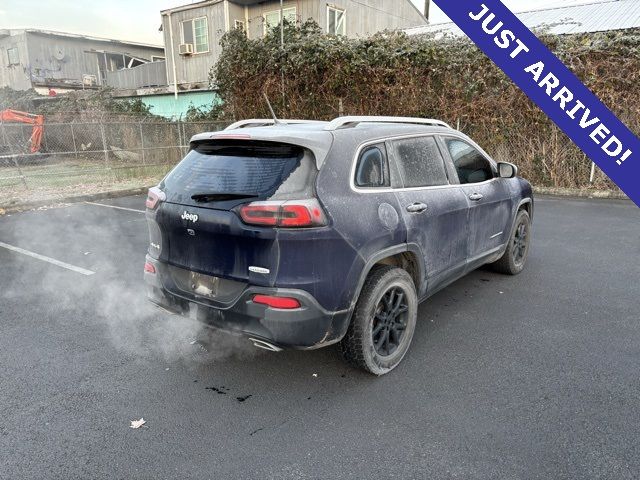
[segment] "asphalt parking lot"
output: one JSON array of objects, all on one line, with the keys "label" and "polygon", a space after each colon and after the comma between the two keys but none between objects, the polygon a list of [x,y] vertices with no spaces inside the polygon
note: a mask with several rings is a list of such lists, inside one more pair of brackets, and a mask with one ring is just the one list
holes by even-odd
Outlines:
[{"label": "asphalt parking lot", "polygon": [[[141,279],[147,240],[142,196],[99,202],[124,208],[79,204],[0,217],[0,478],[92,479],[96,478],[197,479],[247,478],[556,479],[637,479],[640,466],[640,212],[631,202],[540,198],[537,202],[533,246],[526,271],[516,278],[479,270],[454,284],[421,306],[418,325],[411,351],[400,368],[380,379],[346,367],[335,348],[309,352],[262,353],[239,339],[216,335],[208,351],[191,344],[199,328],[190,321],[163,314],[146,303]],[[137,430],[129,428],[130,421],[144,417],[148,424]]]}]

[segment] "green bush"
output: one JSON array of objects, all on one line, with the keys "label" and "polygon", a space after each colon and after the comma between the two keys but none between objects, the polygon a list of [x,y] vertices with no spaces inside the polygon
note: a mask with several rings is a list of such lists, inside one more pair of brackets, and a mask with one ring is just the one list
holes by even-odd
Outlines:
[{"label": "green bush", "polygon": [[[239,30],[227,33],[222,40],[223,53],[211,71],[210,78],[224,102],[221,115],[228,119],[270,116],[262,95],[266,92],[278,115],[283,118],[331,119],[339,115],[386,115],[430,117],[443,119],[473,137],[498,159],[516,162],[526,177],[540,186],[613,188],[613,184],[600,173],[594,185],[589,185],[590,161],[474,44],[463,38],[410,37],[401,32],[383,32],[368,38],[351,39],[324,35],[315,22],[309,21],[299,26],[285,25],[285,46],[280,45],[280,32],[276,28],[261,39],[249,39]],[[541,39],[635,132],[640,131],[638,117],[640,109],[640,34],[636,31],[558,37],[540,33]]]}]

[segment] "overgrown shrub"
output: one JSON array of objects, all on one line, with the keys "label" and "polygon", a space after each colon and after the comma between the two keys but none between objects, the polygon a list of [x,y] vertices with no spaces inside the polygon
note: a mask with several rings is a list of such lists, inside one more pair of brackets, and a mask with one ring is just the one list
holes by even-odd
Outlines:
[{"label": "overgrown shrub", "polygon": [[[313,21],[298,26],[286,25],[284,48],[280,43],[280,32],[276,28],[262,39],[249,39],[240,31],[229,32],[222,40],[223,51],[218,63],[211,69],[210,78],[224,101],[223,116],[233,119],[270,115],[261,93],[266,92],[278,115],[283,118],[331,119],[339,115],[389,115],[431,117],[445,120],[473,137],[499,160],[509,160],[518,163],[524,176],[539,186],[615,188],[600,172],[593,186],[589,184],[590,160],[468,39],[456,38],[410,37],[400,32],[384,32],[368,38],[351,39],[324,35]],[[540,33],[541,39],[636,133],[640,131],[640,34],[636,31],[558,37]]]},{"label": "overgrown shrub", "polygon": [[153,117],[148,106],[139,98],[129,99],[113,97],[113,89],[105,88],[97,90],[77,91],[61,94],[54,98],[43,97],[33,90],[17,91],[5,87],[0,89],[0,109],[15,109],[45,115],[47,123],[60,122],[82,122],[99,121],[107,118],[111,121],[122,121],[129,118],[139,119]]}]

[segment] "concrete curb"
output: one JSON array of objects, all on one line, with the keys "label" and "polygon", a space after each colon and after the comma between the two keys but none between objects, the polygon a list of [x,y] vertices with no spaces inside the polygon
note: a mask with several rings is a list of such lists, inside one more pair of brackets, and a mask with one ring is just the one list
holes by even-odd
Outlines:
[{"label": "concrete curb", "polygon": [[24,203],[17,205],[0,206],[0,215],[5,214],[17,213],[58,204],[75,203],[108,199],[123,197],[142,194],[146,194],[150,186],[148,187],[143,187],[105,192],[87,195],[77,195],[39,201]]},{"label": "concrete curb", "polygon": [[535,194],[563,197],[598,199],[630,200],[624,193],[612,190],[600,190],[578,189],[547,187],[534,187],[533,188]]}]

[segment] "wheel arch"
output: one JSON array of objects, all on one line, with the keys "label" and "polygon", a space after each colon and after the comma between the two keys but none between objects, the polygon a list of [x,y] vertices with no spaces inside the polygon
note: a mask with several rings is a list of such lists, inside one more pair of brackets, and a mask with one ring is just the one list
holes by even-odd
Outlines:
[{"label": "wheel arch", "polygon": [[360,295],[365,282],[368,276],[375,265],[388,265],[400,267],[407,271],[414,281],[418,298],[422,297],[426,290],[426,278],[424,272],[424,264],[422,251],[418,245],[413,243],[406,243],[387,248],[377,253],[370,258],[365,265],[360,276],[356,291],[353,304],[355,304]]},{"label": "wheel arch", "polygon": [[[532,199],[528,197],[523,199],[519,202],[518,207],[516,210],[516,217],[518,211],[523,210],[527,211],[531,220],[533,220],[534,208],[534,207]],[[515,218],[514,221],[515,223]]]}]

